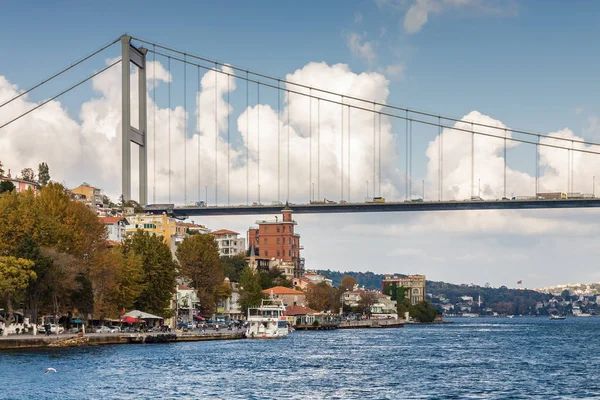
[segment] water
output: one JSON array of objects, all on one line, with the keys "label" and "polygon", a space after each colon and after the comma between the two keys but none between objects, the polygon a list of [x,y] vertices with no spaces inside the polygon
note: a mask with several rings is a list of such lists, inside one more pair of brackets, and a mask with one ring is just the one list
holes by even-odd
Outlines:
[{"label": "water", "polygon": [[[555,399],[600,397],[600,318],[586,318],[552,321],[542,318],[487,319],[454,319],[455,324],[440,326],[408,326],[402,329],[384,329],[307,332],[295,332],[284,340],[264,341],[254,340],[199,342],[147,345],[119,345],[77,349],[0,352],[0,398],[69,399],[141,399],[152,398],[171,399],[204,398],[243,399],[461,399],[465,398],[482,399]],[[54,367],[59,373],[43,374],[47,367]]]}]

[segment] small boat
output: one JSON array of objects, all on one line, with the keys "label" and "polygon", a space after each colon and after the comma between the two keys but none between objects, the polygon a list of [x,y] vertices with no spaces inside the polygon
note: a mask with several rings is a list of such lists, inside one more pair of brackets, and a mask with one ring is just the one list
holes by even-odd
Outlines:
[{"label": "small boat", "polygon": [[507,317],[511,319],[514,318],[514,315],[508,315]]},{"label": "small boat", "polygon": [[246,338],[257,339],[273,339],[286,337],[289,333],[287,321],[285,314],[285,307],[282,300],[277,300],[272,297],[269,299],[263,299],[260,307],[248,308],[247,324],[248,324],[245,334]]},{"label": "small boat", "polygon": [[556,315],[552,315],[548,318],[551,320],[564,320],[567,318],[564,316]]}]

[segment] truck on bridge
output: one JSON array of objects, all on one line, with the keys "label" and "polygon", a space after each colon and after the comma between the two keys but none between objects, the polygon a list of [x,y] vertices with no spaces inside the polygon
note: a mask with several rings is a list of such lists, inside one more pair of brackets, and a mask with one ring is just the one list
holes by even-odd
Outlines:
[{"label": "truck on bridge", "polygon": [[381,197],[369,197],[365,199],[365,203],[385,203],[385,198]]}]

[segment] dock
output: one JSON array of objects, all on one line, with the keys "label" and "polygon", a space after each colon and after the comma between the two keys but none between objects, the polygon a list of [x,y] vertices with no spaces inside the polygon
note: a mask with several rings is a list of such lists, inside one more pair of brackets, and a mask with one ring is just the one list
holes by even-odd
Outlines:
[{"label": "dock", "polygon": [[391,319],[381,320],[371,319],[373,320],[348,321],[329,323],[324,323],[316,325],[297,325],[293,327],[297,330],[324,330],[347,329],[360,329],[383,328],[400,328],[404,327],[404,320]]},{"label": "dock", "polygon": [[35,336],[31,335],[11,335],[7,337],[0,337],[0,351],[6,350],[53,348],[79,347],[118,344],[138,344],[184,342],[197,341],[224,340],[234,340],[243,338],[243,331],[232,332],[230,331],[222,332],[210,332],[206,333],[198,332],[134,333],[113,333],[101,334],[93,333],[84,335],[70,334],[53,335],[47,336],[39,335]]}]

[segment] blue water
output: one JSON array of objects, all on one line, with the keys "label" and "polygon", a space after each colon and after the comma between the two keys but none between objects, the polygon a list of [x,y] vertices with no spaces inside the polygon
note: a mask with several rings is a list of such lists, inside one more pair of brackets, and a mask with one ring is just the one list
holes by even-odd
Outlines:
[{"label": "blue water", "polygon": [[[466,398],[489,399],[555,399],[600,397],[600,318],[586,318],[552,321],[540,318],[488,319],[454,319],[454,324],[439,326],[408,326],[402,329],[357,330],[310,332],[295,332],[284,340],[265,341],[249,340],[140,345],[119,345],[77,349],[0,352],[0,398],[72,399],[177,399],[200,398],[247,399],[461,399]],[[59,373],[43,374],[47,367],[54,367]]]}]

